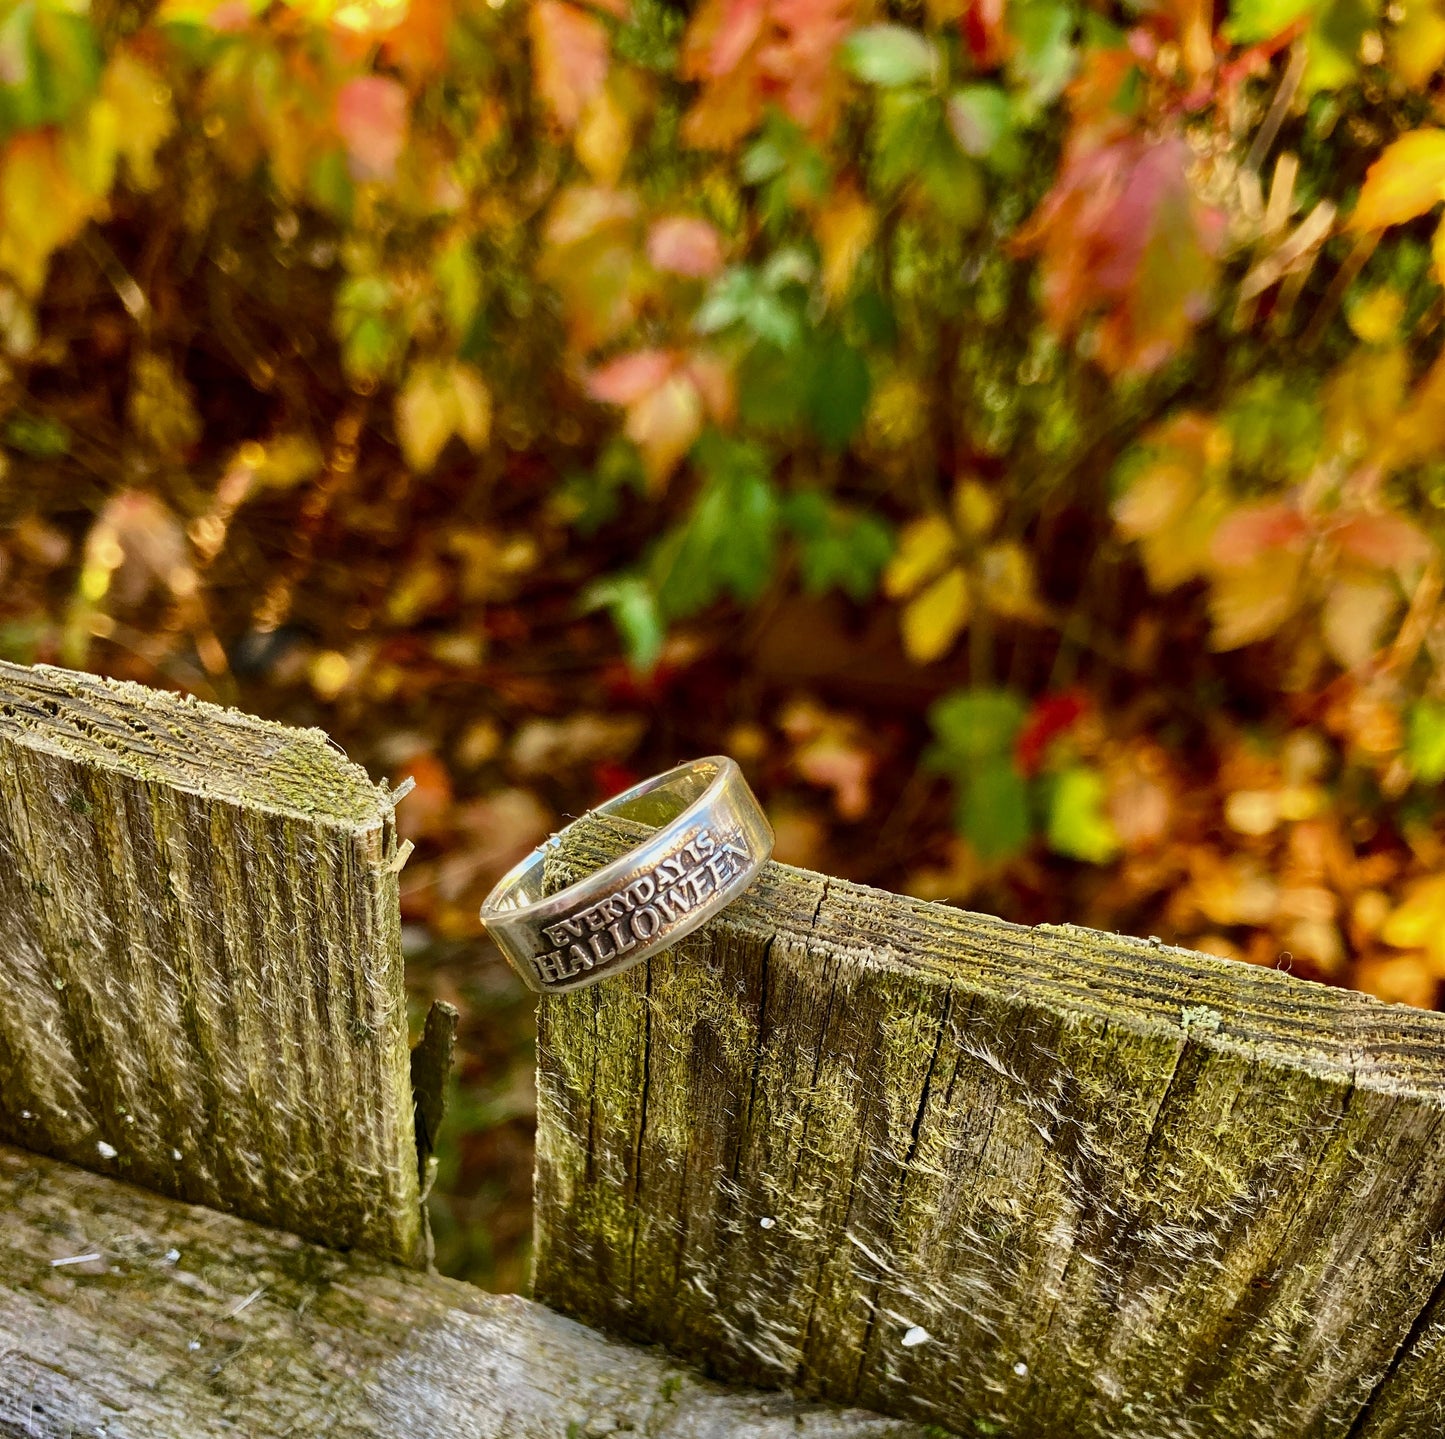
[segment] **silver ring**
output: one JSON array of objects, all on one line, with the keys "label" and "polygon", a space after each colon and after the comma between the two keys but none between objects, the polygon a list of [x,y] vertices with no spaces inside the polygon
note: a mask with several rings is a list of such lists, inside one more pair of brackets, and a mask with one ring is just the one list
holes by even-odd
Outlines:
[{"label": "silver ring", "polygon": [[544,865],[568,833],[566,828],[526,857],[500,880],[482,904],[480,918],[491,936],[529,987],[541,993],[577,989],[629,968],[691,933],[748,888],[773,849],[773,830],[735,761],[722,755],[687,763],[631,788],[592,810],[657,826],[644,843],[572,885],[550,895],[544,893]]}]

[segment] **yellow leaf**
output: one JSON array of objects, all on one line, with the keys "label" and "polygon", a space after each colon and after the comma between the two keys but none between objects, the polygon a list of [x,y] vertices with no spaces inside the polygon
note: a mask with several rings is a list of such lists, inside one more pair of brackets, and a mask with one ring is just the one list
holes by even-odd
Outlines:
[{"label": "yellow leaf", "polygon": [[964,572],[955,566],[927,586],[905,606],[901,619],[902,638],[906,653],[915,663],[926,664],[946,654],[969,621],[971,606],[968,582]]},{"label": "yellow leaf", "polygon": [[622,173],[630,150],[632,130],[631,119],[614,94],[615,86],[609,82],[589,101],[582,114],[574,138],[574,148],[578,158],[598,184],[610,187],[616,184]]},{"label": "yellow leaf", "polygon": [[1445,57],[1445,19],[1436,0],[1403,0],[1401,22],[1393,28],[1389,44],[1391,68],[1411,87],[1423,87],[1439,68]]},{"label": "yellow leaf", "polygon": [[469,365],[459,362],[452,368],[452,385],[455,407],[455,431],[474,453],[486,447],[490,435],[491,415],[491,398],[488,388],[477,371]]},{"label": "yellow leaf", "polygon": [[859,191],[849,186],[835,191],[818,213],[816,224],[820,252],[823,289],[829,301],[835,303],[847,295],[858,263],[874,236],[878,219],[875,210]]},{"label": "yellow leaf", "polygon": [[1245,564],[1222,570],[1215,576],[1209,599],[1213,630],[1211,645],[1215,650],[1229,650],[1263,639],[1276,632],[1294,612],[1298,604],[1300,582],[1304,561],[1302,554],[1276,549],[1264,553]]},{"label": "yellow leaf", "polygon": [[119,120],[118,147],[128,169],[130,181],[137,189],[148,190],[158,182],[154,158],[159,147],[176,127],[169,89],[153,70],[132,54],[121,50],[112,57],[103,76],[101,90],[103,101],[112,107]]},{"label": "yellow leaf", "polygon": [[1404,402],[1409,378],[1409,362],[1403,345],[1355,352],[1331,375],[1325,386],[1323,408],[1327,441],[1346,457],[1357,458],[1391,444]]},{"label": "yellow leaf", "polygon": [[1393,142],[1367,172],[1356,207],[1349,221],[1349,228],[1356,230],[1380,230],[1415,218],[1427,212],[1445,197],[1445,129],[1424,129],[1411,132]]},{"label": "yellow leaf", "polygon": [[420,474],[431,470],[456,427],[457,407],[449,377],[443,367],[430,363],[421,363],[412,369],[395,402],[395,424],[404,459],[411,470]]},{"label": "yellow leaf", "polygon": [[996,522],[999,510],[999,502],[994,492],[974,478],[965,478],[958,483],[954,490],[953,499],[954,514],[960,526],[967,534],[976,539],[982,538],[991,532]]},{"label": "yellow leaf", "polygon": [[703,421],[703,405],[698,389],[686,375],[673,374],[655,389],[629,406],[625,433],[641,450],[649,485],[654,493],[662,490],[673,471],[701,432]]},{"label": "yellow leaf", "polygon": [[1369,344],[1383,344],[1396,338],[1404,309],[1404,301],[1399,292],[1388,286],[1380,286],[1370,290],[1348,307],[1347,322],[1357,337]]},{"label": "yellow leaf", "polygon": [[53,132],[43,130],[15,135],[0,157],[0,271],[8,272],[26,294],[35,295],[43,287],[50,254],[77,235],[91,214],[93,201],[77,183],[61,159]]},{"label": "yellow leaf", "polygon": [[1024,547],[1015,541],[1003,541],[988,546],[983,553],[979,569],[980,599],[988,609],[1001,616],[1024,620],[1033,620],[1042,617],[1042,608],[1036,594],[1033,562]]},{"label": "yellow leaf", "polygon": [[89,106],[62,131],[59,154],[66,170],[94,201],[104,201],[114,184],[121,132],[121,118],[102,97]]},{"label": "yellow leaf", "polygon": [[1410,887],[1402,903],[1386,919],[1380,931],[1381,939],[1393,947],[1405,949],[1425,948],[1437,964],[1445,961],[1445,876],[1432,876],[1415,882]]},{"label": "yellow leaf", "polygon": [[1381,646],[1386,626],[1399,607],[1402,597],[1398,588],[1387,580],[1372,576],[1347,574],[1333,581],[1325,600],[1322,618],[1323,637],[1327,650],[1346,669],[1359,669],[1373,659]]},{"label": "yellow leaf", "polygon": [[956,536],[947,521],[942,516],[930,515],[910,521],[901,531],[896,549],[883,574],[883,592],[889,599],[900,599],[911,595],[956,558]]}]

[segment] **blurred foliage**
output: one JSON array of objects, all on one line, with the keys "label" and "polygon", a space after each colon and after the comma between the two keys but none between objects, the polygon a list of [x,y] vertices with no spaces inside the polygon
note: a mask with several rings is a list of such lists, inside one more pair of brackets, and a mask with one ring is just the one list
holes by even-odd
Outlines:
[{"label": "blurred foliage", "polygon": [[418,775],[409,915],[455,938],[468,932],[476,888],[559,816],[686,745],[733,748],[769,794],[784,856],[1008,913],[1134,928],[1428,1005],[1445,975],[1445,845],[1436,806],[1445,771],[1445,618],[1440,607],[1445,468],[1444,8],[1430,0],[905,0],[704,0],[692,9],[644,0],[7,0],[0,31],[0,654],[109,668],[257,704],[363,737],[385,711],[402,726],[371,758]]}]

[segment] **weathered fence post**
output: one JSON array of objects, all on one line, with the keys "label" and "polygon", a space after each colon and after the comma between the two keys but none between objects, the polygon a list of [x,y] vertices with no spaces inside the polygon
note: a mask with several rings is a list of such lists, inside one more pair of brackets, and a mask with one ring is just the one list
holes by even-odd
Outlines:
[{"label": "weathered fence post", "polygon": [[[541,1008],[535,1290],[541,1300],[614,1332],[664,1344],[728,1380],[797,1386],[805,1393],[1012,1439],[1244,1439],[1248,1436],[1405,1439],[1445,1430],[1445,1018],[1208,956],[1066,926],[1029,929],[771,864],[748,895],[672,952],[584,992],[546,997]],[[558,884],[614,856],[630,839],[621,822],[594,820],[573,829],[556,867]]]},{"label": "weathered fence post", "polygon": [[316,731],[295,730],[150,690],[59,670],[0,664],[0,1138],[339,1247],[357,1246],[410,1263],[420,1260],[421,1211],[394,864],[396,846],[391,798]]}]

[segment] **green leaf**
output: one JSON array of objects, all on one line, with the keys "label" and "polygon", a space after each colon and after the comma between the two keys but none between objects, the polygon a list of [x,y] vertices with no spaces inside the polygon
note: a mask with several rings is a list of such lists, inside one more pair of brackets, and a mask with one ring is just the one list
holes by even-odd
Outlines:
[{"label": "green leaf", "polygon": [[0,436],[6,446],[38,459],[54,459],[68,453],[72,436],[65,426],[49,417],[31,415],[19,410],[7,418]]},{"label": "green leaf", "polygon": [[754,431],[779,436],[793,432],[804,423],[809,396],[810,375],[807,367],[798,364],[795,356],[771,344],[759,343],[747,351],[739,365],[737,380],[739,414],[746,425]]},{"label": "green leaf", "polygon": [[767,459],[756,445],[726,438],[710,431],[696,444],[695,457],[706,478],[689,515],[657,544],[650,559],[650,574],[663,618],[679,618],[696,612],[726,593],[744,603],[754,600],[774,573],[779,515],[778,497],[771,480]]},{"label": "green leaf", "polygon": [[860,81],[886,88],[895,88],[918,83],[936,76],[939,66],[939,55],[933,43],[917,31],[897,25],[879,25],[857,31],[843,43],[842,56],[845,67]]},{"label": "green leaf", "polygon": [[985,84],[971,84],[955,90],[949,99],[947,109],[949,125],[959,145],[966,154],[978,158],[990,155],[1012,128],[1008,97],[1000,86]]},{"label": "green leaf", "polygon": [[1118,854],[1119,842],[1105,807],[1107,792],[1105,781],[1099,772],[1087,766],[1075,765],[1054,776],[1048,803],[1047,840],[1050,848],[1061,855],[1097,864],[1107,863]]},{"label": "green leaf", "polygon": [[797,537],[799,560],[805,591],[816,595],[836,586],[860,604],[875,594],[880,573],[894,550],[891,527],[875,515],[854,511],[836,504],[818,489],[794,492],[782,503],[782,520]]},{"label": "green leaf", "polygon": [[352,377],[369,380],[379,379],[399,361],[405,342],[391,313],[395,297],[391,284],[383,277],[375,275],[359,275],[348,278],[338,287],[334,326],[341,344],[344,367]]},{"label": "green leaf", "polygon": [[607,608],[622,639],[632,668],[642,674],[650,673],[659,658],[665,636],[665,627],[655,593],[643,577],[625,574],[597,582],[585,592],[582,602],[584,609]]},{"label": "green leaf", "polygon": [[99,84],[102,62],[100,47],[88,19],[51,3],[23,0],[0,21],[0,130],[62,123],[94,95]]},{"label": "green leaf", "polygon": [[1026,716],[1026,706],[1022,697],[1010,690],[977,687],[949,692],[930,707],[929,721],[937,737],[944,766],[967,768],[977,761],[1008,756]]},{"label": "green leaf", "polygon": [[955,225],[967,229],[975,228],[985,216],[986,197],[983,177],[978,164],[963,153],[940,128],[936,142],[930,148],[922,172],[924,187],[940,214]]},{"label": "green leaf", "polygon": [[956,827],[983,860],[998,860],[1014,856],[1028,844],[1032,829],[1027,782],[1010,759],[993,759],[973,770],[960,781],[955,816]]},{"label": "green leaf", "polygon": [[866,358],[837,335],[829,338],[815,358],[809,387],[808,408],[813,427],[825,446],[835,451],[845,449],[863,423],[871,388],[871,379]]},{"label": "green leaf", "polygon": [[1417,778],[1424,783],[1433,784],[1445,779],[1445,702],[1426,698],[1416,701],[1409,714],[1406,753]]},{"label": "green leaf", "polygon": [[1020,0],[1008,8],[1009,28],[1017,44],[1008,64],[1008,73],[1036,113],[1061,94],[1074,72],[1077,56],[1073,43],[1074,16],[1070,6],[1057,0]]},{"label": "green leaf", "polygon": [[1317,7],[1319,0],[1232,0],[1229,9],[1229,17],[1223,28],[1227,38],[1238,44],[1251,44],[1270,39],[1292,26],[1300,17],[1309,13]]},{"label": "green leaf", "polygon": [[935,98],[916,90],[884,95],[878,103],[872,135],[871,175],[875,184],[884,191],[894,190],[915,177],[923,166],[939,138],[943,122],[942,110]]}]

